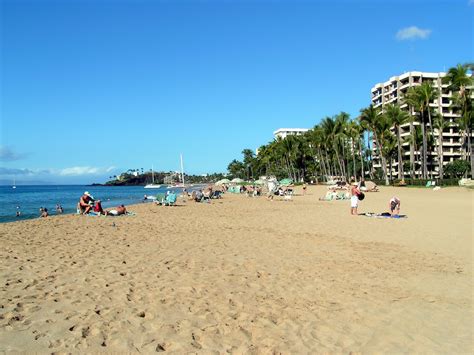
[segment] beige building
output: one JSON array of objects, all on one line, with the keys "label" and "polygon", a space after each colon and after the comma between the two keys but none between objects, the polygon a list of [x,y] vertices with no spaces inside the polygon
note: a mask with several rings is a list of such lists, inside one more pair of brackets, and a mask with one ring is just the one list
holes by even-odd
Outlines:
[{"label": "beige building", "polygon": [[[446,121],[453,123],[460,115],[453,113],[451,106],[452,103],[451,98],[453,93],[447,88],[448,84],[442,84],[442,79],[447,73],[436,73],[418,72],[414,71],[405,73],[399,76],[392,77],[386,82],[376,84],[371,90],[371,101],[374,106],[382,108],[388,104],[398,104],[403,108],[408,110],[408,106],[403,101],[403,97],[410,87],[417,86],[424,82],[432,82],[434,87],[438,89],[440,93],[439,98],[430,104],[433,113],[437,112],[441,113]],[[462,138],[456,125],[454,124],[447,128],[443,132],[443,166],[454,160],[463,158]],[[438,151],[439,142],[438,139],[438,132],[435,128],[434,133],[434,144],[428,152],[428,171],[432,173],[436,176],[439,170]],[[408,142],[403,142],[403,162],[410,162],[410,146]],[[416,172],[417,176],[421,176],[421,151],[415,151],[415,162],[419,168]],[[402,128],[402,140],[410,135],[409,124],[405,124]],[[395,178],[398,173],[398,163],[395,158],[392,168],[392,174]],[[374,159],[374,167],[381,167],[380,162]],[[405,177],[409,177],[409,171],[404,169]],[[419,125],[416,121],[414,125]],[[429,125],[426,130],[430,130]]]}]

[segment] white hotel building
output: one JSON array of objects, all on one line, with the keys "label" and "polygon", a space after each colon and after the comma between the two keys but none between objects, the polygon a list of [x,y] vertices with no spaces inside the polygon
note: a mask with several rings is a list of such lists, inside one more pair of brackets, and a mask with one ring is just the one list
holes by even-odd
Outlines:
[{"label": "white hotel building", "polygon": [[309,131],[309,129],[303,128],[281,128],[273,132],[275,139],[279,138],[283,139],[290,135],[301,135]]},{"label": "white hotel building", "polygon": [[[453,93],[447,88],[448,84],[442,84],[442,79],[447,73],[433,73],[412,71],[401,75],[392,77],[386,82],[376,84],[371,90],[371,101],[374,106],[382,108],[388,104],[399,104],[402,109],[408,110],[407,104],[403,102],[403,96],[410,87],[418,86],[423,82],[432,82],[434,87],[438,89],[440,93],[439,98],[430,104],[434,112],[440,112],[446,121],[453,122],[460,116],[454,113],[450,106],[452,103],[451,98]],[[456,125],[452,125],[443,131],[443,164],[445,165],[454,160],[462,158],[462,138]],[[428,171],[437,176],[439,164],[437,151],[439,143],[438,140],[438,132],[435,128],[434,133],[434,146],[432,150],[428,151]],[[403,143],[403,162],[409,162],[410,158],[409,142]],[[408,122],[402,127],[402,139],[410,135]],[[415,162],[421,166],[421,154],[419,150],[415,154]],[[392,168],[392,173],[394,177],[398,173],[398,162],[395,161]],[[381,167],[379,160],[375,162],[374,167]],[[421,168],[415,173],[421,176]],[[407,178],[409,171],[403,169]],[[414,125],[419,125],[416,121]]]}]

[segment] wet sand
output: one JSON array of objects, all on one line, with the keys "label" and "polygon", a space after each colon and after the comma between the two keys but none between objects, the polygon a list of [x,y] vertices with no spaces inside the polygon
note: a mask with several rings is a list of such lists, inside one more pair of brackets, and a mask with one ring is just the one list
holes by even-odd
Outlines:
[{"label": "wet sand", "polygon": [[302,196],[300,187],[291,202],[227,194],[209,204],[178,201],[180,206],[166,207],[144,204],[128,207],[137,215],[121,217],[92,217],[68,215],[0,225],[0,352],[146,352],[165,351],[173,353],[350,353],[473,353],[473,190],[447,188],[440,190],[382,187],[379,193],[367,193],[358,212],[385,212],[394,193],[402,199],[402,213],[409,217],[398,220],[349,215],[349,201],[317,201],[325,192],[324,186],[308,187],[308,195]]}]

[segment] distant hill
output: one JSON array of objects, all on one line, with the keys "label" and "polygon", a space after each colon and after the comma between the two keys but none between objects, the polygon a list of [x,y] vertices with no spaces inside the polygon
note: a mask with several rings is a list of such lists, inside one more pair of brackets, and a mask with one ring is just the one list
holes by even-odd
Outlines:
[{"label": "distant hill", "polygon": [[[152,183],[152,174],[147,172],[147,173],[137,175],[126,173],[121,174],[117,179],[107,181],[105,184],[94,184],[92,185],[115,186],[144,186],[147,184]],[[194,184],[203,183],[211,183],[219,180],[225,178],[224,174],[220,173],[212,173],[214,174],[196,175],[189,175],[185,174],[185,182]],[[163,184],[164,182],[165,176],[173,175],[173,172],[154,172],[154,183],[159,184]],[[178,183],[179,175],[176,175],[174,181]]]}]

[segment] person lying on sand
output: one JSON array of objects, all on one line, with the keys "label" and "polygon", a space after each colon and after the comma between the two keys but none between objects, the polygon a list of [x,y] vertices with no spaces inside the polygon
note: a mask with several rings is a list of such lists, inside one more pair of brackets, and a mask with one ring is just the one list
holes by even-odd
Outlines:
[{"label": "person lying on sand", "polygon": [[331,201],[336,199],[337,195],[336,189],[332,189],[327,191],[325,196],[318,199],[321,201]]},{"label": "person lying on sand", "polygon": [[389,204],[390,213],[392,216],[401,214],[400,213],[400,210],[401,202],[399,198],[395,196],[390,199]]},{"label": "person lying on sand", "polygon": [[123,215],[127,213],[126,207],[122,204],[114,209],[106,211],[105,210],[105,215],[116,216]]}]

